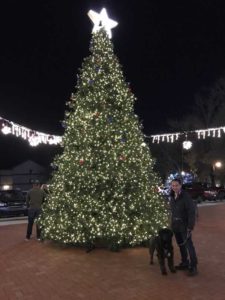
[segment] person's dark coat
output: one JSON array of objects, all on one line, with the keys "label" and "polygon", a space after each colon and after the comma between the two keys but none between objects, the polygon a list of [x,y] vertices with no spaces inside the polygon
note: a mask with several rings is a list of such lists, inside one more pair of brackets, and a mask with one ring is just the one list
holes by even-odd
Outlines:
[{"label": "person's dark coat", "polygon": [[195,217],[196,215],[194,202],[188,193],[182,190],[181,191],[177,198],[175,200],[174,193],[173,191],[171,194],[170,200],[171,214],[171,227],[174,232],[184,232],[188,230],[193,230],[195,223]]}]

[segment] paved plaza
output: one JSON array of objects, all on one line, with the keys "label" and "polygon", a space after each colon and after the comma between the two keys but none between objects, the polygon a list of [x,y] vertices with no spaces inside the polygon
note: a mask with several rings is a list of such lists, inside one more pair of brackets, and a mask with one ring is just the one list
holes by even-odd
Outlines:
[{"label": "paved plaza", "polygon": [[[32,238],[28,243],[24,241],[26,226],[24,221],[1,223],[0,232],[0,300],[77,300],[83,299],[92,300],[199,300],[225,300],[225,203],[220,203],[212,205],[199,206],[199,220],[194,231],[194,240],[199,259],[199,275],[193,278],[187,277],[185,272],[180,271],[175,274],[169,273],[167,277],[161,275],[158,264],[150,266],[149,262],[148,249],[143,247],[122,250],[117,253],[102,249],[97,249],[87,254],[84,249],[64,247],[48,242],[41,243]],[[176,264],[179,262],[179,254],[174,242]]]}]

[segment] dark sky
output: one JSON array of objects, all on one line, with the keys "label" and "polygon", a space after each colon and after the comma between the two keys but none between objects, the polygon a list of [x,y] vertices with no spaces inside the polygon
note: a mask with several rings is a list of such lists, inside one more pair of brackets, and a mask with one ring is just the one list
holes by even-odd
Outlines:
[{"label": "dark sky", "polygon": [[[0,5],[1,46],[0,51],[0,116],[30,128],[47,133],[60,134],[64,133],[59,121],[64,119],[65,104],[76,84],[76,77],[83,60],[89,53],[89,45],[91,37],[92,24],[87,15],[89,9],[100,11],[102,7],[106,7],[111,18],[120,23],[113,31],[113,37],[114,51],[123,66],[125,76],[138,100],[135,106],[136,112],[143,121],[145,134],[152,134],[168,131],[167,120],[181,118],[185,112],[191,110],[194,104],[194,95],[203,86],[209,86],[224,73],[225,65],[225,9],[224,0],[184,0],[180,1],[142,0],[94,1],[80,0],[49,0],[27,1],[9,0]],[[5,137],[1,135],[0,140],[1,155],[6,158],[0,164],[0,168],[28,158],[36,158],[37,162],[48,161],[56,150],[50,149],[55,146],[44,146],[38,149],[34,149],[15,138]]]}]

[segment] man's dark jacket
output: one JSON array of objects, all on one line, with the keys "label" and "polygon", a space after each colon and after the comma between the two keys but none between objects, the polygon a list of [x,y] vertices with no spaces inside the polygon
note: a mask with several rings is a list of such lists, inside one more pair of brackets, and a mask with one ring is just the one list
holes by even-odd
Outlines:
[{"label": "man's dark jacket", "polygon": [[195,205],[192,199],[188,193],[182,190],[176,199],[174,197],[174,192],[171,193],[170,201],[171,213],[171,227],[174,232],[184,232],[188,229],[193,230],[195,223],[196,212],[195,211]]}]

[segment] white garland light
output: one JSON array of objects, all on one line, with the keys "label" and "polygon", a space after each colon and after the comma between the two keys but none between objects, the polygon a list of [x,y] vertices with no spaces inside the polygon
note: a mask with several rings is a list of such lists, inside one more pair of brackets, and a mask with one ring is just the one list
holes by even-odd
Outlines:
[{"label": "white garland light", "polygon": [[11,131],[10,126],[9,128],[6,124],[5,126],[3,126],[1,130],[3,134],[7,135],[7,134],[11,133]]},{"label": "white garland light", "polygon": [[39,144],[43,144],[56,145],[61,143],[62,141],[62,137],[43,133],[38,131],[36,131],[7,120],[1,117],[0,118],[0,129],[3,134],[10,134],[10,133],[18,137],[22,137],[23,139],[28,141],[31,146],[38,146]]},{"label": "white garland light", "polygon": [[185,134],[186,136],[189,134],[197,134],[197,138],[200,139],[205,139],[206,137],[221,138],[223,132],[224,134],[225,132],[225,126],[222,127],[210,128],[183,132],[171,133],[158,134],[154,135],[146,136],[146,138],[151,139],[152,139],[152,143],[169,142],[173,143],[173,142],[178,140],[179,138]]},{"label": "white garland light", "polygon": [[[62,137],[54,135],[42,133],[43,132],[36,131],[7,120],[1,117],[0,118],[0,129],[3,134],[12,134],[18,137],[22,137],[24,139],[28,141],[31,146],[36,146],[42,144],[57,145],[62,143]],[[188,134],[196,134],[198,139],[204,139],[207,137],[217,138],[221,138],[225,131],[225,126],[222,127],[212,128],[189,131],[184,132],[168,133],[145,136],[145,138],[151,139],[152,143],[156,143],[165,142],[173,143],[178,140],[185,134],[187,139]],[[183,147],[185,142],[185,146],[189,147],[191,142],[186,140],[183,144]],[[144,143],[141,144],[144,146]]]}]

